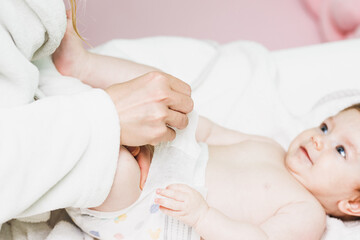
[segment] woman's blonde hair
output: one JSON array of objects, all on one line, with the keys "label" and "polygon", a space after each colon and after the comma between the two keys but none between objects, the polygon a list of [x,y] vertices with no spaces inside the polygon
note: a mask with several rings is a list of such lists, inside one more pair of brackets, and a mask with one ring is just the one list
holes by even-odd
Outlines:
[{"label": "woman's blonde hair", "polygon": [[75,32],[79,37],[79,38],[85,42],[86,42],[83,38],[79,33],[77,27],[76,15],[77,11],[77,5],[76,0],[70,0],[71,9],[72,17],[72,22],[73,28]]}]

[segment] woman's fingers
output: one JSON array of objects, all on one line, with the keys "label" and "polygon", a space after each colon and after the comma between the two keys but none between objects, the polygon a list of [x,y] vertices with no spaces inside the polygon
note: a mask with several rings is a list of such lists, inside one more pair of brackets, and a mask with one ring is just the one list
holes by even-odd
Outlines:
[{"label": "woman's fingers", "polygon": [[152,158],[152,154],[150,148],[146,146],[141,146],[140,151],[136,158],[138,162],[140,169],[140,175],[141,173],[140,182],[140,189],[143,190],[143,188],[147,179],[151,163]]},{"label": "woman's fingers", "polygon": [[180,93],[173,91],[171,91],[169,96],[166,100],[166,103],[169,108],[175,111],[180,112],[184,114],[186,114],[192,111],[193,109],[194,104],[192,99],[190,96]]},{"label": "woman's fingers", "polygon": [[178,129],[184,129],[188,124],[188,118],[186,115],[176,111],[169,109],[168,116],[167,114],[166,124],[167,124],[172,127],[174,127]]},{"label": "woman's fingers", "polygon": [[163,75],[169,79],[170,87],[173,90],[179,93],[186,95],[190,97],[191,95],[191,89],[190,85],[171,75],[164,73],[162,73]]},{"label": "woman's fingers", "polygon": [[136,146],[126,146],[126,147],[131,154],[135,157],[140,153],[140,147]]}]

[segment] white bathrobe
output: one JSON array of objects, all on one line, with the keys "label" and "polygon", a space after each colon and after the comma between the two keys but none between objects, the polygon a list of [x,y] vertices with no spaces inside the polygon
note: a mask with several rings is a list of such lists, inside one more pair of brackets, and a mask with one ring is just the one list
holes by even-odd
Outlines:
[{"label": "white bathrobe", "polygon": [[[120,129],[115,108],[110,98],[104,91],[83,86],[78,80],[63,77],[58,74],[47,75],[46,68],[52,68],[49,56],[58,47],[66,29],[66,19],[65,8],[62,0],[0,0],[0,226],[2,225],[0,239],[8,239],[15,238],[14,229],[21,223],[17,220],[4,224],[11,219],[28,217],[68,206],[81,207],[89,207],[99,205],[106,197],[111,187],[116,167],[120,137]],[[40,218],[27,218],[28,221],[46,220],[49,215],[45,214]],[[37,67],[32,61],[37,60]],[[35,96],[41,99],[34,101]]]}]

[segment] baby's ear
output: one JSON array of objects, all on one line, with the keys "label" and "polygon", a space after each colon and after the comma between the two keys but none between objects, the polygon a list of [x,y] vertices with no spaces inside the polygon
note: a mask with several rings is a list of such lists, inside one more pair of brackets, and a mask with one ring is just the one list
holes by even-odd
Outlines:
[{"label": "baby's ear", "polygon": [[342,200],[339,202],[338,203],[338,207],[340,211],[347,215],[360,217],[360,197],[359,197],[354,200]]}]

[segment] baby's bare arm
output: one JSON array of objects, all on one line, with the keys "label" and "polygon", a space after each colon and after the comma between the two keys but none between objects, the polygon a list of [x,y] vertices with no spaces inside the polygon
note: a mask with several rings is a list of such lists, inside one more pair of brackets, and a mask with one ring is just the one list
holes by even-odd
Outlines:
[{"label": "baby's bare arm", "polygon": [[206,240],[228,239],[226,240],[246,239],[263,240],[261,239],[272,240],[286,240],[290,239],[295,240],[301,240],[305,239],[310,240],[319,240],[321,237],[325,227],[325,214],[315,207],[316,209],[310,204],[305,202],[301,202],[297,203],[291,203],[278,210],[275,214],[266,221],[258,225],[240,221],[236,221],[229,218],[220,212],[213,208],[209,208],[209,210],[196,227],[196,231]]},{"label": "baby's bare arm", "polygon": [[183,184],[173,184],[164,189],[158,189],[156,193],[165,198],[159,198],[154,201],[160,205],[160,209],[166,214],[175,218],[194,228],[197,233],[205,240],[216,240],[220,239],[233,240],[241,239],[268,240],[286,240],[290,239],[295,240],[300,240],[304,239],[311,240],[319,240],[325,228],[325,215],[321,207],[305,201],[299,202],[289,203],[278,209],[275,214],[265,221],[259,224],[255,224],[243,221],[237,221],[228,217],[221,212],[209,206],[205,200],[195,189]]},{"label": "baby's bare arm", "polygon": [[199,120],[196,132],[196,137],[197,141],[206,143],[210,145],[229,145],[238,143],[243,141],[253,139],[251,140],[266,141],[272,141],[265,137],[255,136],[257,135],[251,135],[243,133],[233,130],[225,128],[215,123],[204,117],[199,116]]},{"label": "baby's bare arm", "polygon": [[209,208],[208,212],[204,216],[199,222],[197,226],[195,226],[195,230],[203,239],[207,240],[228,239],[226,240],[248,239],[261,240],[265,240],[271,239],[259,226],[252,224],[244,222],[239,222],[229,218],[217,210],[213,208]]},{"label": "baby's bare arm", "polygon": [[87,56],[88,56],[83,74],[79,76],[79,79],[85,83],[89,84],[90,86],[104,89],[112,85],[117,83],[121,83],[135,78],[140,76],[146,73],[159,70],[153,67],[145,65],[124,59],[101,55],[89,52],[88,51]]},{"label": "baby's bare arm", "polygon": [[183,184],[174,184],[166,187],[166,189],[158,189],[156,193],[165,198],[155,199],[155,202],[159,204],[161,209],[164,213],[177,219],[194,228],[197,233],[205,240],[212,240],[225,239],[229,240],[236,239],[255,239],[257,240],[268,239],[266,233],[260,228],[252,224],[240,223],[229,218],[220,212],[213,208],[209,207],[205,199],[195,189]]}]

